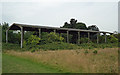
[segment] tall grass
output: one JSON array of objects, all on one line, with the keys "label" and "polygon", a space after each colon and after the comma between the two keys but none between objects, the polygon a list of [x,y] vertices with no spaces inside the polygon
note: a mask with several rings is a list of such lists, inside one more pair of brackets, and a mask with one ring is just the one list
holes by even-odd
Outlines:
[{"label": "tall grass", "polygon": [[[29,59],[34,61],[37,62],[42,62],[42,63],[47,65],[48,64],[54,67],[57,67],[64,71],[65,70],[70,72],[79,73],[117,73],[118,71],[118,48],[107,48],[103,49],[97,49],[97,51],[95,50],[83,49],[79,50],[64,50],[48,51],[42,51],[44,50],[33,52],[35,53],[32,53],[28,51],[23,52],[11,51],[7,51],[6,53],[10,55],[16,56]],[[84,51],[86,50],[86,52]]]},{"label": "tall grass", "polygon": [[[37,45],[33,48],[27,47],[25,47],[21,49],[19,44],[15,44],[7,43],[8,44],[4,43],[3,43],[2,47],[3,45],[3,50],[14,50],[27,51],[25,50],[30,51],[28,50],[32,51],[31,50],[33,51],[38,50],[68,50],[75,49],[73,50],[80,49],[88,49],[101,48],[101,49],[108,48],[117,48],[118,47],[118,43],[101,43],[103,44],[99,43],[101,44],[91,43],[83,43],[78,45],[76,44],[67,43],[61,42],[51,42],[53,43],[49,43],[41,45]],[[28,46],[30,46],[29,44]]]}]

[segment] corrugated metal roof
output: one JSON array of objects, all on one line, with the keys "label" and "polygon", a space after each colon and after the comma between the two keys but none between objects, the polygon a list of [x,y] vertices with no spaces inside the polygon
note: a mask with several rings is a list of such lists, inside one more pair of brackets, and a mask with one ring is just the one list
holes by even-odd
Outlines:
[{"label": "corrugated metal roof", "polygon": [[[39,29],[39,28],[52,29],[60,30],[69,31],[76,31],[89,32],[95,32],[104,33],[108,33],[113,34],[111,32],[99,31],[87,30],[77,29],[69,28],[65,28],[53,27],[45,26],[31,25],[23,24],[13,23],[9,28],[8,30],[21,30],[19,28],[22,27],[29,28],[34,28]],[[14,27],[16,26],[20,27],[18,28],[16,27]]]}]

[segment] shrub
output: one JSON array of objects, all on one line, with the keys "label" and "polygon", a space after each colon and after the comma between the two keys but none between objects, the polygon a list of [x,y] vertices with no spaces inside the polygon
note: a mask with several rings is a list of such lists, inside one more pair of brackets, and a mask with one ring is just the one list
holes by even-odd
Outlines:
[{"label": "shrub", "polygon": [[69,49],[77,49],[78,47],[78,46],[74,44],[70,44],[62,42],[52,42],[54,43],[49,43],[41,45],[39,45],[39,48],[45,50],[56,50]]},{"label": "shrub", "polygon": [[50,43],[55,42],[63,42],[64,40],[65,39],[61,36],[59,36],[59,34],[52,32],[51,31],[48,35],[48,33],[43,33],[43,35],[41,41],[42,44]]},{"label": "shrub", "polygon": [[110,43],[114,43],[118,42],[118,38],[114,37],[116,36],[110,35],[109,34],[107,42]]},{"label": "shrub", "polygon": [[99,43],[104,43],[105,41],[105,36],[103,35],[99,36],[98,35],[99,41]]},{"label": "shrub", "polygon": [[35,50],[34,47],[31,51],[32,53],[36,51]]},{"label": "shrub", "polygon": [[88,50],[85,50],[84,53],[87,54],[88,54]]},{"label": "shrub", "polygon": [[96,50],[94,50],[93,53],[96,54],[99,52]]},{"label": "shrub", "polygon": [[31,48],[35,48],[39,42],[40,40],[40,38],[39,37],[35,35],[31,35],[26,41],[24,41],[23,45],[25,46],[23,47],[28,47],[30,49]]},{"label": "shrub", "polygon": [[80,41],[80,43],[88,43],[88,38],[81,38]]}]

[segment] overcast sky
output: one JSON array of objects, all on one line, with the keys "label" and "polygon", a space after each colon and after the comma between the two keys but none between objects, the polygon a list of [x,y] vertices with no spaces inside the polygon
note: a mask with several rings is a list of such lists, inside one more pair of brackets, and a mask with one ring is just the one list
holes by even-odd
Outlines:
[{"label": "overcast sky", "polygon": [[11,24],[14,23],[15,23],[34,24],[32,25],[37,24],[35,25],[49,26],[58,27],[63,26],[64,22],[69,22],[71,18],[74,18],[78,20],[78,22],[82,22],[86,24],[88,26],[93,25],[97,25],[101,31],[108,31],[112,32],[114,31],[118,31],[118,2],[64,2],[60,1],[62,2],[3,2],[2,5],[2,22],[7,22]]}]

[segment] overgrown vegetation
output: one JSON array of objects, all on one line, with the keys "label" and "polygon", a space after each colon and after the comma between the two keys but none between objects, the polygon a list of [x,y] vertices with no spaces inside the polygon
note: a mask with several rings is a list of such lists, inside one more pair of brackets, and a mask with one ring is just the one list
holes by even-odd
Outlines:
[{"label": "overgrown vegetation", "polygon": [[[107,48],[103,49],[95,49],[89,50],[89,49],[71,50],[65,50],[47,51],[43,51],[43,50],[32,53],[29,51],[21,52],[10,50],[12,51],[6,51],[6,53],[3,53],[3,72],[11,73],[16,72],[21,73],[25,72],[23,73],[30,72],[28,73],[35,72],[33,73],[45,72],[43,71],[44,69],[46,73],[47,71],[45,70],[49,69],[49,71],[49,73],[52,69],[53,71],[52,72],[56,71],[55,70],[59,70],[59,72],[79,73],[114,73],[118,73],[118,48]],[[41,64],[46,65],[44,66],[40,66]],[[49,67],[50,64],[51,68],[50,70]],[[27,62],[26,60],[30,60],[30,61]],[[54,71],[52,68],[56,68],[54,69]],[[26,59],[25,60],[21,60],[24,59]],[[46,68],[43,67],[47,66],[46,67]],[[38,63],[40,64],[35,64]],[[34,63],[31,63],[32,62]]]},{"label": "overgrown vegetation", "polygon": [[[118,47],[118,42],[119,44],[120,40],[117,39],[120,38],[119,34],[107,35],[107,43],[103,43],[105,42],[105,37],[104,35],[100,35],[99,38],[99,44],[96,43],[96,34],[92,34],[90,35],[94,35],[89,38],[94,38],[89,40],[89,44],[88,41],[88,39],[85,32],[81,33],[83,35],[80,39],[80,41],[79,39],[80,44],[75,44],[73,43],[77,43],[76,37],[77,39],[77,34],[70,34],[69,37],[70,43],[66,43],[66,34],[63,33],[61,34],[56,33],[52,32],[48,33],[46,32],[42,32],[42,36],[40,39],[38,36],[38,32],[34,32],[26,31],[24,34],[24,45],[23,43],[24,48],[23,49],[20,49],[20,32],[18,30],[18,33],[16,32],[13,33],[13,31],[9,31],[9,35],[8,40],[10,43],[6,44],[5,41],[6,35],[5,37],[6,33],[7,28],[8,30],[9,24],[7,23],[3,23],[2,26],[2,33],[3,49],[11,50],[9,49],[19,50],[17,49],[24,50],[28,50],[32,52],[35,52],[37,50],[59,50],[70,49],[68,50],[73,49],[87,49],[102,48],[102,49],[107,48]],[[74,19],[71,19],[70,24],[64,23],[66,24],[62,27],[75,28],[80,26],[80,28],[78,29],[85,29],[83,28],[87,29],[86,25],[81,23],[75,23],[78,21]],[[99,31],[99,28],[95,26],[89,26],[88,29],[90,29],[94,30]],[[70,27],[67,26],[72,26]]]},{"label": "overgrown vegetation", "polygon": [[37,47],[35,46],[38,45],[40,40],[40,38],[35,35],[31,35],[27,40],[24,40],[24,45],[23,43],[24,47],[25,47],[29,49]]}]

